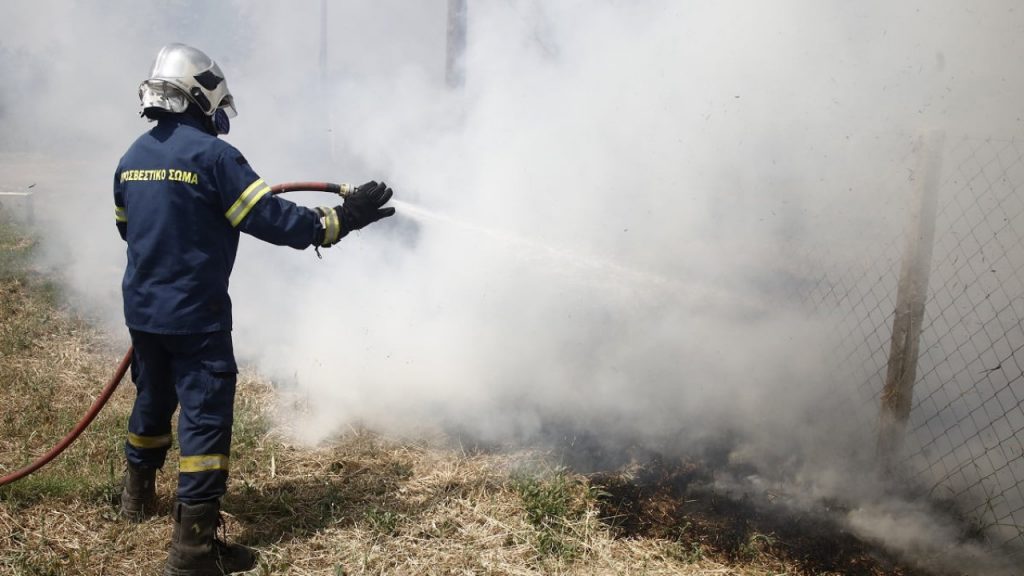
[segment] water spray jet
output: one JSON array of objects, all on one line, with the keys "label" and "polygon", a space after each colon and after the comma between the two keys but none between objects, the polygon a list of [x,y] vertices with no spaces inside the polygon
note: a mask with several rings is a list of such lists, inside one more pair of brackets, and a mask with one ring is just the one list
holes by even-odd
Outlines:
[{"label": "water spray jet", "polygon": [[700,286],[693,282],[687,283],[661,275],[631,267],[611,260],[550,245],[502,230],[485,227],[449,216],[407,201],[391,200],[392,204],[400,210],[399,214],[410,217],[422,223],[433,222],[489,239],[503,246],[522,250],[534,256],[612,281],[620,287],[645,290],[652,293],[649,297],[681,302],[705,311],[710,307],[723,310],[754,310],[763,308],[763,304],[733,293],[726,294],[719,288],[711,286]]}]

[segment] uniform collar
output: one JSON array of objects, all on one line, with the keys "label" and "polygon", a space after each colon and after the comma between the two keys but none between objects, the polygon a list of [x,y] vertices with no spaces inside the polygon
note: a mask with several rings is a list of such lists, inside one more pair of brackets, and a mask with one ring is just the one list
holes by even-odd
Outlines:
[{"label": "uniform collar", "polygon": [[206,133],[210,133],[202,120],[187,112],[172,114],[165,115],[158,120],[158,125],[162,124],[187,125],[195,128]]}]

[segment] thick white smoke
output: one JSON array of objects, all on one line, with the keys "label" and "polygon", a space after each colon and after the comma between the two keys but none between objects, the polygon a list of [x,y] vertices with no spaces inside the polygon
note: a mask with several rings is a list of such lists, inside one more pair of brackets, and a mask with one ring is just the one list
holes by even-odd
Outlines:
[{"label": "thick white smoke", "polygon": [[[0,151],[48,155],[44,225],[50,253],[88,307],[113,327],[120,321],[118,289],[123,252],[112,223],[109,181],[119,155],[146,123],[135,118],[135,90],[159,46],[172,40],[196,44],[221,62],[240,108],[230,139],[268,181],[386,179],[399,198],[431,212],[404,211],[316,256],[244,240],[232,286],[237,354],[282,386],[284,424],[305,441],[321,441],[354,422],[405,433],[431,426],[453,427],[496,442],[539,439],[554,425],[616,438],[684,439],[727,431],[748,435],[755,461],[812,461],[872,438],[873,405],[847,405],[845,423],[818,411],[836,391],[855,385],[831,358],[838,338],[828,313],[809,314],[791,297],[808,269],[858,267],[867,240],[898,237],[909,189],[900,146],[928,128],[1006,136],[1020,131],[1021,73],[1011,64],[1021,52],[1023,18],[1009,0],[968,7],[956,2],[735,2],[470,0],[465,88],[454,92],[444,87],[445,2],[360,1],[329,5],[327,82],[321,82],[319,2],[170,2],[156,7],[127,2],[7,2],[0,23],[0,68],[11,81],[0,95]],[[295,200],[312,205],[330,198],[298,195]]]}]

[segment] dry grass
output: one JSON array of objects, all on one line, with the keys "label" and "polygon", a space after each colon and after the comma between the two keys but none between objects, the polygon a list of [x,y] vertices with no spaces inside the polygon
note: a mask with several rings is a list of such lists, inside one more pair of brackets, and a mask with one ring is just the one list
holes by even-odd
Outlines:
[{"label": "dry grass", "polygon": [[[271,403],[271,387],[256,375],[243,372],[237,405],[232,479],[226,503],[229,536],[262,551],[257,574],[485,574],[758,575],[808,572],[760,555],[757,540],[750,542],[750,556],[723,564],[697,540],[661,535],[623,536],[603,514],[602,495],[589,479],[553,467],[543,453],[469,454],[445,447],[443,442],[390,440],[365,430],[352,430],[319,449],[293,447],[269,429],[266,415]],[[124,384],[91,428],[61,459],[25,480],[0,489],[0,573],[20,575],[126,575],[159,573],[172,528],[166,514],[172,502],[175,471],[172,463],[158,475],[159,517],[136,526],[117,519],[115,499],[122,467],[121,446],[133,388]],[[0,220],[0,475],[22,465],[63,435],[86,408],[117,362],[119,351],[60,306],[60,294],[51,282],[32,273],[29,265],[33,244]]]}]

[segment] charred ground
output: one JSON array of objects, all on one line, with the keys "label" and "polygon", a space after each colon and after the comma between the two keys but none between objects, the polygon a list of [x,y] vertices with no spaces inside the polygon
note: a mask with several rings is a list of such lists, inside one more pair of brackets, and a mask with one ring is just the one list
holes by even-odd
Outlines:
[{"label": "charred ground", "polygon": [[599,490],[597,501],[601,516],[616,538],[658,538],[678,541],[685,549],[726,562],[758,562],[781,572],[810,575],[841,574],[856,576],[894,575],[925,576],[931,573],[915,569],[876,547],[861,540],[824,514],[798,511],[781,506],[766,505],[749,498],[738,498],[717,492],[713,487],[713,474],[700,462],[675,462],[670,464],[657,459],[626,473],[593,473],[588,480]]}]

